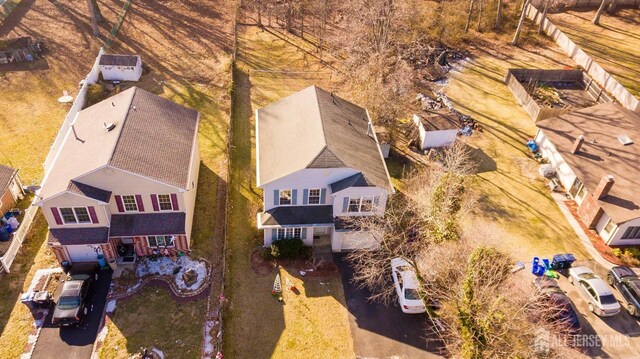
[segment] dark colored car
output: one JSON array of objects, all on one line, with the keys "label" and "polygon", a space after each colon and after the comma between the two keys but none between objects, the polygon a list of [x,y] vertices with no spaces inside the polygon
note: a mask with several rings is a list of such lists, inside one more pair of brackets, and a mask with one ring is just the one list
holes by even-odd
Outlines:
[{"label": "dark colored car", "polygon": [[93,283],[97,278],[96,268],[92,266],[78,270],[78,268],[72,268],[68,274],[55,308],[52,319],[52,325],[59,326],[70,326],[80,324],[88,312],[88,303]]},{"label": "dark colored car", "polygon": [[552,319],[555,322],[559,322],[565,328],[567,332],[574,334],[580,332],[581,328],[578,316],[570,300],[565,293],[559,286],[557,282],[553,279],[545,277],[537,277],[534,281],[538,296],[542,298],[546,303],[554,308],[557,308]]},{"label": "dark colored car", "polygon": [[622,295],[624,297],[625,307],[632,316],[640,317],[640,279],[631,268],[624,266],[618,266],[612,268],[609,272],[607,278],[608,283],[619,291]]}]

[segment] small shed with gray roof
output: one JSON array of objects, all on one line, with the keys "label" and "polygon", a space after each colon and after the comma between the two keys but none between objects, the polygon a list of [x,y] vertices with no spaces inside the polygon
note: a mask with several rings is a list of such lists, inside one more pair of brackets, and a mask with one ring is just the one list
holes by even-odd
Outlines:
[{"label": "small shed with gray roof", "polygon": [[142,74],[142,64],[140,56],[136,55],[104,54],[100,57],[99,64],[103,79],[109,81],[138,81]]}]

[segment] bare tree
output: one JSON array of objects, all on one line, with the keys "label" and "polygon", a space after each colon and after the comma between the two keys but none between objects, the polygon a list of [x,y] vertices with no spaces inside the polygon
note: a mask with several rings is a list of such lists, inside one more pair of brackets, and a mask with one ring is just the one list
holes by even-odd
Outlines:
[{"label": "bare tree", "polygon": [[598,25],[600,25],[600,18],[603,12],[608,4],[608,0],[602,0],[600,6],[597,11],[595,16],[593,20],[593,24]]},{"label": "bare tree", "polygon": [[497,3],[496,17],[495,28],[497,30],[501,30],[502,26],[502,14],[503,0],[498,0]]},{"label": "bare tree", "polygon": [[544,0],[544,8],[540,21],[537,34],[542,34],[544,27],[546,21],[548,8],[549,2],[551,0]]},{"label": "bare tree", "polygon": [[530,2],[530,0],[525,0],[523,6],[521,16],[517,27],[516,32],[512,41],[512,45],[517,46],[519,38],[524,21],[526,17],[527,8]]},{"label": "bare tree", "polygon": [[87,3],[91,19],[93,34],[96,37],[100,36],[100,32],[98,24],[98,20],[99,12],[97,5],[94,1],[95,0],[87,0]]},{"label": "bare tree", "polygon": [[469,3],[469,7],[467,19],[465,27],[465,33],[468,32],[470,25],[473,11],[475,3],[476,0],[470,0]]},{"label": "bare tree", "polygon": [[477,31],[479,32],[483,31],[481,30],[482,18],[482,12],[483,6],[482,8],[483,2],[483,0],[478,0],[478,18]]}]

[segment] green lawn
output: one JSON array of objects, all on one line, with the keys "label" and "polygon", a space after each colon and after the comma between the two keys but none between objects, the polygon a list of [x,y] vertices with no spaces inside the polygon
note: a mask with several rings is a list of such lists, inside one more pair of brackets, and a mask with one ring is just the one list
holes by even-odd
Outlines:
[{"label": "green lawn", "polygon": [[559,253],[571,252],[582,258],[588,258],[586,252],[576,235],[551,198],[542,178],[537,172],[538,164],[530,156],[525,143],[536,135],[536,127],[531,119],[517,102],[503,82],[507,69],[515,67],[536,68],[557,68],[566,65],[573,66],[572,60],[565,56],[549,41],[525,34],[523,43],[540,44],[549,50],[531,51],[535,45],[527,45],[522,49],[505,48],[506,54],[494,49],[482,48],[476,52],[477,57],[463,65],[461,72],[453,72],[446,93],[458,109],[479,121],[484,131],[480,133],[476,132],[467,142],[473,147],[477,158],[481,158],[480,173],[474,177],[472,187],[481,196],[478,205],[469,218],[465,221],[464,228],[469,235],[486,237],[496,245],[507,250],[520,260],[528,260],[534,255],[547,256]]},{"label": "green lawn", "polygon": [[301,278],[295,271],[281,270],[281,275],[292,279],[302,293],[298,296],[285,292],[285,304],[281,304],[270,295],[276,272],[265,275],[257,275],[251,268],[250,253],[262,243],[261,233],[256,229],[255,218],[261,207],[261,192],[255,189],[254,114],[256,109],[314,83],[329,86],[320,79],[299,78],[290,74],[248,75],[251,69],[285,69],[291,71],[321,70],[312,54],[307,53],[303,42],[279,33],[261,32],[257,29],[242,27],[239,36],[239,58],[234,76],[236,101],[234,110],[231,160],[230,207],[228,230],[228,250],[227,295],[229,303],[225,316],[224,355],[233,358],[345,358],[354,357],[346,308],[339,278]]},{"label": "green lawn", "polygon": [[604,12],[600,21],[601,26],[597,26],[592,23],[596,10],[583,12],[572,11],[564,13],[551,15],[550,19],[555,24],[573,41],[579,46],[635,96],[640,96],[640,65],[639,60],[640,50],[640,9],[621,9],[614,17]]}]

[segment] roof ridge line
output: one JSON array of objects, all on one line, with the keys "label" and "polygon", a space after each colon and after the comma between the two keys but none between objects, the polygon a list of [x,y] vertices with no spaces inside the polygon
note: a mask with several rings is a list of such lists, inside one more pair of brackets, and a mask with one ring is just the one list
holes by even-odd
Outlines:
[{"label": "roof ridge line", "polygon": [[[319,100],[318,90],[319,88],[314,84],[315,85],[310,85],[313,87],[315,96],[316,103],[318,110],[318,114],[322,130],[323,138],[323,142],[325,143],[325,147],[328,148],[327,134],[326,133],[323,117]],[[343,162],[342,160],[339,161]]]},{"label": "roof ridge line", "polygon": [[133,86],[132,89],[133,89],[133,93],[129,102],[127,111],[122,121],[120,132],[118,134],[118,138],[114,145],[110,150],[110,154],[109,159],[107,163],[108,166],[112,166],[113,157],[115,151],[119,144],[122,134],[123,133],[125,124],[131,110],[134,99],[137,93],[139,88],[137,86]]}]

